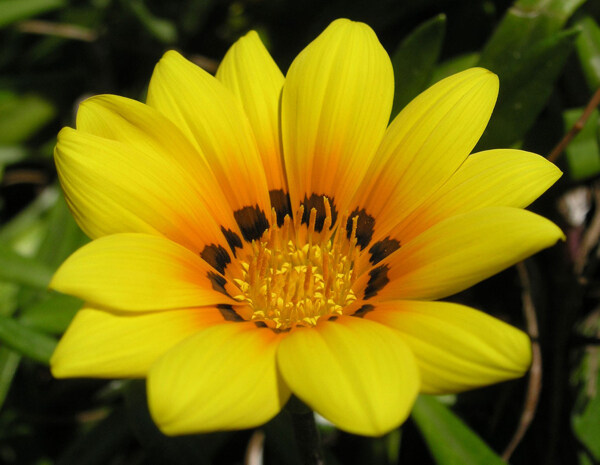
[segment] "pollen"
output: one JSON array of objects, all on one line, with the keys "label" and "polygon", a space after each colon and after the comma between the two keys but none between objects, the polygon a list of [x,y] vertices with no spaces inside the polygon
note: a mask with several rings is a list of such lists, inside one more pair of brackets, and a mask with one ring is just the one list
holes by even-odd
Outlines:
[{"label": "pollen", "polygon": [[[311,208],[308,224],[301,224],[305,207],[300,207],[293,220],[287,214],[281,226],[277,225],[275,209],[272,213],[271,226],[260,239],[252,242],[251,252],[247,254],[246,260],[240,259],[242,277],[233,280],[241,292],[233,298],[249,305],[252,310],[251,321],[262,322],[272,329],[285,330],[298,326],[314,326],[320,318],[341,315],[344,309],[357,299],[351,287],[356,277],[354,263],[358,253],[356,233],[358,217],[352,218],[352,230],[349,238],[342,227],[332,235],[330,230],[332,225],[331,205],[324,196],[325,216],[323,227],[318,233],[315,229],[317,209]],[[340,224],[345,225],[347,220],[343,219]]]}]

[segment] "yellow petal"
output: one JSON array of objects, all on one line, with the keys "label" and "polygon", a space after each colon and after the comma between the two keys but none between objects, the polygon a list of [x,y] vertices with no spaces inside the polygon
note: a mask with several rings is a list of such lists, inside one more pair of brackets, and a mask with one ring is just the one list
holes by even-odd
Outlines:
[{"label": "yellow petal", "polygon": [[153,418],[163,433],[171,435],[249,428],[263,424],[277,414],[289,398],[290,391],[282,382],[276,368],[275,355],[281,336],[265,328],[258,328],[252,323],[229,323],[205,329],[168,352],[151,367],[147,383],[149,407]]},{"label": "yellow petal", "polygon": [[[562,174],[558,168],[539,155],[519,150],[501,149],[471,154],[452,177],[422,204],[395,227],[390,236],[398,239],[398,243],[406,244],[432,226],[449,217],[490,206],[502,206],[522,208],[527,206],[553,184]],[[363,254],[359,269],[363,269],[368,261],[373,265],[385,258],[376,242],[369,249],[370,254]],[[396,249],[389,249],[390,254]],[[394,240],[388,236],[387,241]]]},{"label": "yellow petal", "polygon": [[470,156],[453,176],[395,230],[394,235],[401,238],[403,243],[407,243],[422,232],[439,222],[451,216],[490,206],[502,206],[522,208],[526,207],[558,180],[562,173],[556,166],[539,155],[519,150],[501,149],[477,153]]},{"label": "yellow petal", "polygon": [[[128,156],[143,156],[130,162],[145,170],[158,169],[153,178],[173,192],[183,197],[179,199],[173,199],[174,209],[182,204],[181,200],[193,198],[196,211],[187,212],[187,215],[202,219],[202,223],[193,225],[194,230],[207,230],[214,229],[213,221],[226,229],[239,233],[230,208],[203,154],[198,151],[175,125],[152,107],[130,99],[113,95],[100,95],[86,100],[80,105],[77,115],[77,130],[121,142],[134,149]],[[123,165],[112,166],[112,171],[125,176],[139,176],[136,172],[124,172]],[[89,157],[95,155],[82,151],[81,156]],[[176,176],[169,180],[169,174]],[[133,231],[114,231],[118,232],[135,232]],[[103,158],[105,164],[109,161]]]},{"label": "yellow petal", "polygon": [[521,331],[480,311],[458,304],[442,302],[395,301],[377,304],[374,310],[365,314],[365,318],[387,325],[401,332],[404,340],[416,358],[421,377],[421,392],[432,394],[442,394],[462,391],[495,383],[523,376],[531,362],[531,344],[528,336]]},{"label": "yellow petal", "polygon": [[241,104],[230,91],[212,76],[174,51],[170,51],[165,54],[156,67],[149,86],[147,102],[173,122],[200,150],[206,158],[233,211],[245,239],[249,240],[258,238],[268,226],[267,218],[270,218],[270,204],[265,174],[252,129]]},{"label": "yellow petal", "polygon": [[375,242],[387,236],[394,227],[425,200],[451,176],[467,157],[483,132],[491,114],[498,92],[498,77],[492,73],[480,68],[474,68],[444,79],[421,94],[405,107],[392,122],[351,206],[376,222],[368,230],[369,236],[358,242],[365,248],[371,239]]},{"label": "yellow petal", "polygon": [[77,222],[90,237],[95,238],[117,233],[136,232],[168,237],[195,252],[201,252],[207,244],[217,244],[228,247],[219,226],[211,218],[200,193],[202,186],[191,181],[184,168],[170,161],[163,153],[138,150],[135,146],[65,127],[59,135],[55,153],[55,161],[66,199]]},{"label": "yellow petal", "polygon": [[352,197],[380,143],[389,119],[393,95],[393,72],[390,60],[374,33],[367,25],[343,19],[335,21],[294,60],[288,72],[282,94],[282,141],[292,208],[295,213],[301,203],[305,203],[304,219],[307,224],[311,208],[317,208],[318,213],[324,213],[322,195],[328,196],[335,212],[344,213]]},{"label": "yellow petal", "polygon": [[55,377],[100,377],[107,378],[144,377],[154,361],[173,346],[205,327],[224,322],[223,318],[217,309],[209,307],[136,314],[122,314],[85,307],[78,312],[60,341],[50,361],[52,373]]},{"label": "yellow petal", "polygon": [[357,280],[353,288],[358,294],[377,301],[400,299],[434,300],[451,295],[467,288],[532,255],[564,238],[562,231],[549,220],[525,210],[505,207],[489,207],[449,218],[437,224],[395,252]]},{"label": "yellow petal", "polygon": [[143,234],[117,234],[97,239],[79,249],[62,264],[52,279],[50,287],[58,291],[79,297],[89,303],[100,307],[126,311],[144,311],[206,306],[234,302],[222,291],[225,280],[209,265],[187,249],[167,239]]},{"label": "yellow petal", "polygon": [[253,129],[265,171],[269,190],[281,191],[287,195],[287,186],[282,161],[279,128],[279,104],[284,77],[276,64],[264,46],[258,34],[254,30],[250,32],[233,44],[223,59],[217,71],[216,76],[241,102]]},{"label": "yellow petal", "polygon": [[278,365],[284,379],[292,391],[309,406],[343,430],[353,433],[372,436],[381,435],[400,425],[408,416],[419,388],[419,378],[413,355],[403,342],[400,334],[381,325],[362,319],[344,316],[335,321],[326,321],[313,328],[301,328],[294,330],[281,342],[278,354]]}]

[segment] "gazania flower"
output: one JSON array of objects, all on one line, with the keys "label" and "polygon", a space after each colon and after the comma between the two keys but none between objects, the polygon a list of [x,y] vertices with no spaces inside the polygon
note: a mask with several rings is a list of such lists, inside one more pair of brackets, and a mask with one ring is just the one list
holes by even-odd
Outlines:
[{"label": "gazania flower", "polygon": [[469,155],[486,126],[497,96],[498,77],[484,69],[471,69],[440,81],[409,104],[388,126],[393,94],[393,73],[389,58],[368,25],[338,19],[299,55],[284,78],[254,31],[233,44],[214,78],[175,52],[167,52],[152,75],[146,104],[113,95],[94,96],[80,105],[75,128],[61,130],[55,156],[66,199],[78,223],[93,241],[74,253],[58,270],[50,287],[86,300],[55,351],[51,364],[54,376],[146,377],[150,411],[160,429],[168,435],[259,426],[278,413],[292,393],[343,430],[372,436],[384,433],[404,422],[418,393],[450,393],[522,376],[530,364],[530,341],[523,332],[469,307],[434,300],[456,293],[555,243],[563,234],[553,223],[524,209],[561,175],[556,167],[535,154],[516,150],[493,150]]}]

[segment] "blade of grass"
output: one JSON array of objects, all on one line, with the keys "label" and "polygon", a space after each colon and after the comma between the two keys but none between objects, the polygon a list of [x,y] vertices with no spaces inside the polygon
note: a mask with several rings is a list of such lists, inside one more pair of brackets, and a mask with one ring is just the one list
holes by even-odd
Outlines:
[{"label": "blade of grass", "polygon": [[9,347],[20,354],[39,362],[48,365],[51,356],[57,343],[57,341],[52,337],[27,327],[14,319],[0,316],[0,340]]},{"label": "blade of grass", "polygon": [[449,409],[433,396],[420,395],[413,409],[412,415],[430,451],[438,465],[502,465],[506,463],[474,432],[458,417]]}]

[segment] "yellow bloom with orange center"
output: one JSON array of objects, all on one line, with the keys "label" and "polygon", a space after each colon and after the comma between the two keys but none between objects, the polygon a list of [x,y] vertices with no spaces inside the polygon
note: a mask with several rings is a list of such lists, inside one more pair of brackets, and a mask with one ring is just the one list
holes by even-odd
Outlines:
[{"label": "yellow bloom with orange center", "polygon": [[146,104],[113,95],[96,96],[80,104],[75,129],[62,129],[54,156],[66,198],[79,225],[94,240],[74,253],[56,272],[50,287],[86,300],[52,356],[51,367],[55,376],[146,377],[151,414],[163,433],[175,434],[255,427],[279,413],[292,393],[344,431],[380,436],[405,421],[418,392],[438,394],[460,391],[524,375],[530,363],[530,341],[525,333],[476,310],[458,304],[434,301],[462,290],[555,243],[564,236],[556,224],[523,209],[558,179],[561,171],[538,155],[509,148],[470,154],[489,120],[499,89],[496,75],[477,67],[442,80],[413,100],[388,126],[393,96],[393,72],[389,57],[368,25],[337,19],[294,60],[285,79],[254,31],[231,46],[214,78],[175,52],[167,52],[152,75]]}]

